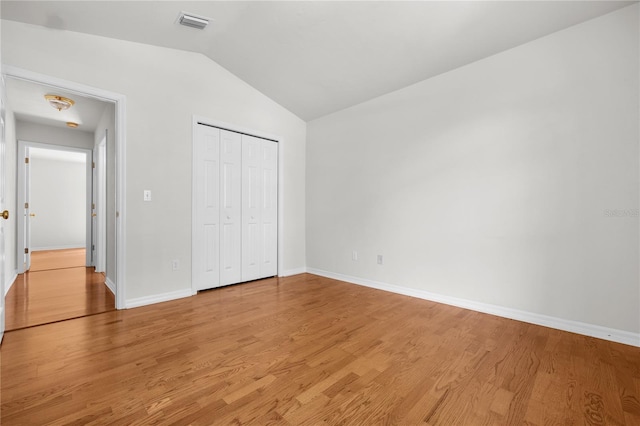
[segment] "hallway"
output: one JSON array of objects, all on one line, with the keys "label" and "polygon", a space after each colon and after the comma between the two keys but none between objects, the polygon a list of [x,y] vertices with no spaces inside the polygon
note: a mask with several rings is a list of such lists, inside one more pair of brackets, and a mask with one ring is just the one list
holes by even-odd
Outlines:
[{"label": "hallway", "polygon": [[115,310],[115,297],[104,284],[105,278],[103,274],[94,272],[94,268],[85,267],[85,249],[70,249],[35,252],[31,254],[31,268],[29,272],[19,275],[6,297],[6,331],[15,330]]}]

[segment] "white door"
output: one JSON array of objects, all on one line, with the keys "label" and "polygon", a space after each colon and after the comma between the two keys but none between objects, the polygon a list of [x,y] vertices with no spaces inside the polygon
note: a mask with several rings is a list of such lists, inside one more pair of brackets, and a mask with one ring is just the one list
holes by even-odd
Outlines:
[{"label": "white door", "polygon": [[220,130],[220,185],[221,197],[220,222],[221,226],[220,245],[220,285],[226,285],[241,282],[241,175],[241,147],[241,134],[225,130]]},{"label": "white door", "polygon": [[197,291],[277,275],[277,205],[278,147],[276,142],[197,123],[194,127],[193,152],[194,181],[193,192],[192,266],[193,288]]},{"label": "white door", "polygon": [[278,185],[277,179],[278,175],[278,143],[271,141],[263,140],[261,158],[262,162],[261,167],[262,174],[261,185],[262,198],[261,199],[261,223],[263,247],[260,260],[261,263],[260,270],[262,277],[269,277],[277,275],[277,225],[278,221],[277,208],[278,202],[277,197],[278,193],[277,189]]},{"label": "white door", "polygon": [[5,136],[5,96],[4,79],[2,76],[0,84],[0,212],[3,212],[3,216],[0,219],[0,343],[2,340],[5,328],[5,267],[5,242],[4,227],[5,221],[8,217],[8,212],[5,211],[5,151],[6,147]]},{"label": "white door", "polygon": [[91,249],[90,262],[88,262],[88,266],[94,266],[96,272],[99,272],[97,266],[97,249],[98,241],[97,232],[98,234],[97,225],[97,186],[98,182],[96,166],[98,159],[97,149],[93,151],[92,176],[92,189],[91,212]]},{"label": "white door", "polygon": [[242,209],[243,224],[242,233],[242,282],[277,275],[277,169],[278,147],[276,142],[250,136],[242,135],[242,168],[243,172],[242,191],[243,204]]},{"label": "white door", "polygon": [[197,124],[194,129],[195,134],[193,151],[194,163],[194,216],[193,243],[193,264],[192,271],[195,290],[202,290],[220,286],[220,233],[219,226],[220,210],[219,206],[220,192],[220,167],[219,163],[220,129]]},{"label": "white door", "polygon": [[261,278],[260,267],[260,261],[262,249],[262,234],[260,229],[261,217],[261,190],[262,186],[260,182],[261,172],[260,167],[261,139],[243,134],[242,139],[242,282]]},{"label": "white door", "polygon": [[18,187],[17,196],[17,209],[16,213],[17,227],[17,273],[20,274],[29,270],[30,266],[30,255],[28,251],[30,236],[30,209],[29,211],[30,170],[28,161],[29,147],[22,141],[18,141],[18,149],[17,156],[19,163],[17,171],[17,183]]}]

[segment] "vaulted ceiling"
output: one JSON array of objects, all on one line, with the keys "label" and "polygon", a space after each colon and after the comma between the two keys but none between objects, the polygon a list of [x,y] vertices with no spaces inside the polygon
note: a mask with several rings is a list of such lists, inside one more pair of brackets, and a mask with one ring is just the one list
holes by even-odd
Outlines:
[{"label": "vaulted ceiling", "polygon": [[[274,1],[256,2],[234,1],[4,1],[0,2],[2,18],[63,30],[73,31],[202,53],[303,119],[308,121],[407,86],[634,3],[629,1],[388,1],[379,2],[367,1]],[[176,24],[180,10],[212,18],[213,22],[203,31]]]}]

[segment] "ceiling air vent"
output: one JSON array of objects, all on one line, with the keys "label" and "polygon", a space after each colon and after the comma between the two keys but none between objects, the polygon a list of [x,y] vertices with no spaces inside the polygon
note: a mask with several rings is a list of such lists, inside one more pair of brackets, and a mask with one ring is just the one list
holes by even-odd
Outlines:
[{"label": "ceiling air vent", "polygon": [[182,25],[194,28],[200,29],[204,29],[209,23],[209,18],[202,17],[187,13],[181,12],[178,18],[178,23]]}]

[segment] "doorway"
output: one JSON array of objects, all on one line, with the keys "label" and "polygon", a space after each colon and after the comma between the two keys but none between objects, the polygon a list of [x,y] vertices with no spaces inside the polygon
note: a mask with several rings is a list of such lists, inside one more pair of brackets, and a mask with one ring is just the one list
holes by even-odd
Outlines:
[{"label": "doorway", "polygon": [[[106,209],[106,214],[110,216],[106,221],[106,236],[102,239],[108,248],[102,250],[102,255],[104,260],[102,264],[105,270],[110,271],[107,275],[107,285],[115,295],[112,300],[111,307],[124,308],[125,304],[124,281],[124,226],[125,210],[124,206],[125,134],[124,126],[125,110],[125,97],[122,95],[17,68],[9,66],[2,69],[7,80],[12,80],[46,86],[48,91],[65,92],[70,94],[77,99],[90,99],[102,102],[110,106],[112,112],[110,119],[112,124],[109,128],[110,139],[104,141],[103,157],[110,168],[102,176],[107,185],[105,193],[109,205]],[[83,266],[93,265],[98,254],[94,252],[92,243],[85,250],[85,256],[88,260]],[[7,96],[10,107],[12,102],[11,92],[7,91]],[[6,251],[17,251],[17,245],[12,247],[6,247]],[[16,118],[21,118],[25,114],[14,111]],[[21,264],[21,253],[18,253],[17,263]],[[85,276],[85,286],[92,281]],[[56,291],[60,297],[62,290],[57,287]],[[18,265],[14,264],[13,268],[18,272]],[[17,226],[12,231],[19,234]],[[8,297],[7,290],[3,296]],[[13,207],[17,210],[17,202]],[[88,235],[94,234],[89,230]],[[14,188],[8,188],[9,192]]]},{"label": "doorway", "polygon": [[[115,310],[115,296],[107,286],[105,272],[95,269],[94,256],[95,252],[105,253],[106,249],[95,245],[107,243],[105,238],[98,242],[93,228],[106,221],[96,213],[105,211],[104,200],[93,193],[106,194],[106,180],[96,181],[95,176],[105,174],[103,167],[106,161],[96,163],[93,150],[41,143],[28,142],[20,140],[18,144],[18,205],[23,209],[17,209],[19,274],[6,296],[6,330],[8,331]],[[25,123],[17,128],[24,132],[30,129],[48,129],[39,125]],[[54,138],[62,136],[51,128],[48,137]],[[87,145],[93,142],[94,136],[87,133]],[[104,136],[99,145],[105,148],[107,141]]]},{"label": "doorway", "polygon": [[[93,181],[94,167],[92,150],[51,144],[19,140],[17,160],[17,207],[16,213],[18,233],[17,244],[18,274],[31,270],[31,256],[36,252],[69,249],[82,249],[85,255],[81,266],[94,266],[92,252],[94,243],[92,229],[97,215],[94,211],[93,192],[99,188]],[[55,129],[24,122],[24,127],[53,132]],[[53,138],[61,136],[54,133],[46,136]],[[62,258],[53,255],[53,259]]]}]

